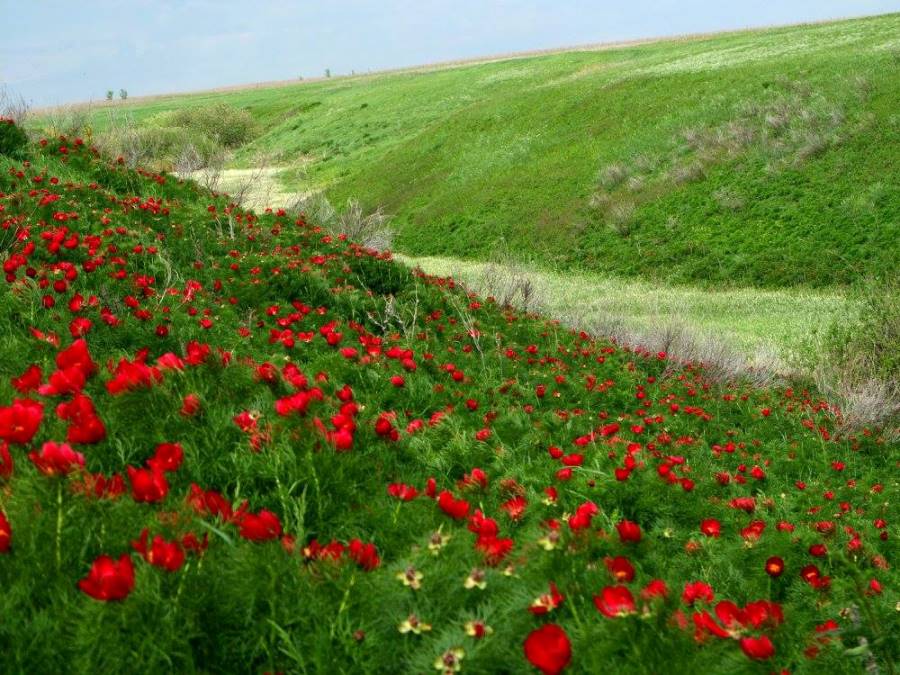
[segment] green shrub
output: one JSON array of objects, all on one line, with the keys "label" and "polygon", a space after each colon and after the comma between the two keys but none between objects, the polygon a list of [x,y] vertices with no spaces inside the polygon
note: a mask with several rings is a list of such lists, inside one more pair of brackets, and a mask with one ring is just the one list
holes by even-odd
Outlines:
[{"label": "green shrub", "polygon": [[834,322],[825,337],[826,355],[829,360],[849,368],[857,378],[876,379],[886,382],[900,382],[900,275],[895,274],[864,284],[855,291],[858,313],[855,321],[843,319]]},{"label": "green shrub", "polygon": [[6,155],[10,157],[19,158],[23,156],[28,140],[25,131],[11,120],[7,120],[0,118],[0,155]]},{"label": "green shrub", "polygon": [[235,148],[249,141],[255,132],[255,123],[249,111],[232,107],[222,102],[203,106],[190,107],[159,115],[152,119],[151,124],[183,128],[195,134],[201,135],[227,148]]}]

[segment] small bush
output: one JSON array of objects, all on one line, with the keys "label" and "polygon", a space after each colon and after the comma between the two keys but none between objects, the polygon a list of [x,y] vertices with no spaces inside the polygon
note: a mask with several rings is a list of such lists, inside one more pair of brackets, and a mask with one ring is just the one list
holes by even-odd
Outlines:
[{"label": "small bush", "polygon": [[15,158],[21,158],[24,154],[28,141],[27,135],[24,130],[10,119],[6,119],[0,118],[0,155],[5,155]]},{"label": "small bush", "polygon": [[185,108],[154,117],[149,123],[154,126],[177,127],[185,129],[195,135],[201,135],[229,149],[235,148],[248,142],[255,133],[256,125],[249,111],[232,107],[224,103],[218,103],[204,106]]}]

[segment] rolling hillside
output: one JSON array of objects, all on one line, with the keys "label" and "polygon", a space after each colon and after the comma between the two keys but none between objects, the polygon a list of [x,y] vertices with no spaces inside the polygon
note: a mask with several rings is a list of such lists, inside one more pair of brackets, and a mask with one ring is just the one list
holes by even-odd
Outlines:
[{"label": "rolling hillside", "polygon": [[875,429],[853,429],[832,405],[800,387],[757,388],[655,350],[631,349],[465,292],[451,280],[418,273],[296,214],[249,212],[189,181],[107,159],[80,139],[55,137],[30,145],[14,123],[0,123],[0,574],[0,649],[4,672],[154,673],[660,673],[892,673],[900,661],[897,554],[898,444]]},{"label": "rolling hillside", "polygon": [[593,51],[576,51],[435,70],[337,79],[270,88],[166,97],[94,111],[94,129],[101,131],[112,115],[126,111],[142,124],[169,110],[223,101],[250,111],[258,124],[256,136],[234,154],[234,166],[249,166],[261,152],[282,169],[279,180],[288,192],[322,189],[337,205],[355,197],[370,209],[381,207],[394,216],[397,249],[407,254],[486,259],[501,245],[540,265],[679,283],[744,286],[841,285],[891,269],[900,254],[900,115],[900,14],[817,25],[781,28]]}]

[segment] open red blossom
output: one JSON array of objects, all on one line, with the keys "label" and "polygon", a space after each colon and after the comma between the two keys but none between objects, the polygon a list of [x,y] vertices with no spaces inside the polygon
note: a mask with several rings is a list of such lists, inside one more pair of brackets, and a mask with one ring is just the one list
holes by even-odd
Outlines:
[{"label": "open red blossom", "polygon": [[642,535],[640,526],[636,523],[628,520],[622,520],[616,526],[621,542],[626,543],[639,543]]},{"label": "open red blossom", "polygon": [[370,571],[376,569],[380,564],[380,560],[375,545],[371,543],[364,543],[358,539],[354,539],[349,542],[347,549],[349,557],[361,568],[366,571]]},{"label": "open red blossom", "polygon": [[500,508],[505,511],[511,520],[516,521],[520,520],[524,515],[527,505],[527,501],[524,497],[519,495],[512,498],[501,504]]},{"label": "open red blossom", "polygon": [[766,660],[775,655],[775,649],[773,644],[767,636],[764,635],[759,637],[745,637],[740,639],[740,646],[742,650],[750,659],[757,660]]},{"label": "open red blossom", "polygon": [[217,517],[226,522],[231,522],[235,515],[231,503],[219,493],[213,490],[204,490],[195,483],[191,483],[190,490],[187,500],[190,505],[199,515]]},{"label": "open red blossom", "polygon": [[121,359],[115,369],[113,378],[106,383],[106,389],[112,395],[118,395],[140,387],[150,387],[162,380],[162,374],[159,368],[150,366],[138,359],[131,361]]},{"label": "open red blossom", "polygon": [[21,376],[11,378],[11,384],[20,394],[26,394],[37,391],[43,380],[43,376],[41,368],[37,365],[30,365]]},{"label": "open red blossom", "polygon": [[553,624],[547,624],[531,632],[524,641],[524,653],[527,660],[545,675],[558,675],[569,665],[572,656],[571,643],[565,632],[560,626]]},{"label": "open red blossom", "polygon": [[88,350],[86,339],[81,338],[76,340],[67,348],[57,353],[55,360],[58,369],[63,370],[74,369],[78,371],[83,375],[84,379],[90,378],[97,371],[97,365],[92,359]]},{"label": "open red blossom", "polygon": [[778,577],[783,573],[785,566],[783,559],[777,556],[772,556],[766,560],[765,566],[765,570],[768,575],[772,577]]},{"label": "open red blossom", "polygon": [[714,594],[711,586],[701,581],[686,582],[682,596],[682,601],[688,605],[692,605],[699,600],[707,603],[712,603],[714,599]]},{"label": "open red blossom", "polygon": [[655,598],[668,598],[668,588],[665,582],[660,579],[655,579],[648,582],[648,583],[641,592],[641,598],[645,600],[651,600]]},{"label": "open red blossom", "polygon": [[387,490],[389,495],[402,501],[410,501],[418,495],[418,491],[415,487],[401,483],[393,483],[388,486]]},{"label": "open red blossom", "polygon": [[635,575],[635,570],[632,564],[626,557],[620,556],[614,557],[607,557],[604,562],[608,570],[617,583],[626,583],[632,581]]},{"label": "open red blossom", "polygon": [[624,586],[608,586],[601,590],[601,594],[593,596],[593,600],[596,607],[603,615],[609,618],[616,618],[628,615],[636,612],[634,597],[629,589]]},{"label": "open red blossom", "polygon": [[184,563],[185,555],[183,548],[177,541],[166,541],[159,535],[155,535],[148,548],[148,529],[144,528],[139,539],[132,542],[132,548],[142,556],[151,565],[173,572],[177,571]]},{"label": "open red blossom", "polygon": [[98,443],[106,438],[106,430],[104,424],[97,414],[92,401],[89,397],[78,392],[70,401],[60,403],[56,409],[57,416],[63,420],[69,421],[69,427],[67,431],[67,441],[71,443],[88,444]]},{"label": "open red blossom", "polygon": [[87,576],[78,583],[79,588],[88,595],[98,600],[105,601],[123,600],[134,588],[134,571],[131,559],[128,554],[123,554],[117,562],[107,555],[100,555],[94,562]]},{"label": "open red blossom", "polygon": [[149,468],[163,472],[172,472],[178,470],[183,461],[183,449],[179,443],[162,443],[156,446],[154,456],[147,460],[147,465]]},{"label": "open red blossom", "polygon": [[566,598],[560,593],[556,584],[552,580],[549,584],[549,593],[543,594],[535,599],[528,608],[531,613],[538,616],[546,614],[560,606]]},{"label": "open red blossom", "polygon": [[465,499],[456,499],[451,492],[447,490],[442,490],[437,497],[437,504],[442,511],[452,518],[458,520],[464,519],[467,515],[469,511],[470,505]]},{"label": "open red blossom", "polygon": [[15,399],[11,406],[0,407],[0,440],[15,444],[26,444],[30,442],[36,433],[42,421],[44,408],[43,403],[29,399]]},{"label": "open red blossom", "polygon": [[276,539],[282,534],[282,526],[277,516],[270,511],[263,509],[256,513],[243,513],[236,519],[239,529],[240,536],[251,541],[258,542]]},{"label": "open red blossom", "polygon": [[720,536],[721,532],[721,525],[719,521],[715,519],[704,519],[700,525],[700,530],[705,536],[716,538]]},{"label": "open red blossom", "polygon": [[593,517],[599,512],[599,508],[593,501],[589,501],[582,504],[577,507],[575,513],[568,518],[568,526],[574,531],[584,530],[590,527]]},{"label": "open red blossom", "polygon": [[39,453],[34,451],[30,452],[28,456],[40,472],[48,476],[65,475],[76,469],[84,466],[85,460],[83,455],[75,451],[66,443],[56,443],[52,441],[44,443]]},{"label": "open red blossom", "polygon": [[127,473],[131,483],[133,499],[138,502],[153,503],[163,500],[168,493],[169,487],[163,472],[154,468],[147,469],[128,466]]},{"label": "open red blossom", "polygon": [[12,539],[12,531],[11,526],[4,512],[0,510],[0,553],[5,553],[10,550]]}]

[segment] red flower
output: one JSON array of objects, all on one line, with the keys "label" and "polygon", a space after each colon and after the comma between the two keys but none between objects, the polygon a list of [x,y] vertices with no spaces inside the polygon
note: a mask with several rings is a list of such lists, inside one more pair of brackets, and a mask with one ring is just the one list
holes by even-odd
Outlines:
[{"label": "red flower", "polygon": [[14,388],[23,395],[37,390],[41,384],[43,379],[42,369],[36,365],[31,365],[21,376],[11,378],[11,383]]},{"label": "red flower", "polygon": [[637,523],[627,520],[623,520],[616,525],[621,543],[638,543],[641,539],[641,528]]},{"label": "red flower", "polygon": [[41,423],[43,416],[43,404],[30,399],[15,399],[12,405],[7,407],[0,407],[0,439],[16,444],[25,444],[30,442],[36,433]]},{"label": "red flower", "polygon": [[770,658],[775,654],[775,650],[771,641],[766,635],[758,637],[745,637],[740,639],[740,645],[742,650],[750,659],[757,660],[766,660]]},{"label": "red flower", "polygon": [[370,571],[376,569],[380,564],[380,560],[375,545],[371,543],[364,543],[358,539],[352,539],[348,545],[348,553],[350,558],[360,567],[366,571]]},{"label": "red flower", "polygon": [[402,501],[410,501],[418,495],[418,491],[415,487],[401,483],[393,483],[388,485],[387,491],[389,495]]},{"label": "red flower", "polygon": [[572,654],[570,641],[563,629],[556,624],[547,624],[531,632],[524,641],[524,651],[526,659],[545,675],[556,675],[562,672],[570,663]]},{"label": "red flower", "polygon": [[462,499],[456,499],[451,492],[444,490],[439,493],[437,500],[437,504],[442,511],[451,517],[457,520],[465,518],[469,511],[470,506],[468,502]]},{"label": "red flower", "polygon": [[608,570],[617,583],[626,583],[632,581],[635,574],[635,569],[628,559],[622,556],[617,556],[613,558],[607,557],[604,561]]},{"label": "red flower", "polygon": [[692,605],[698,600],[703,601],[708,603],[712,603],[714,599],[714,594],[711,586],[701,581],[686,582],[682,596],[682,600],[685,604]]},{"label": "red flower", "polygon": [[170,472],[178,470],[183,461],[183,451],[180,443],[161,443],[156,447],[154,456],[148,459],[146,463],[149,468],[162,472]]},{"label": "red flower", "polygon": [[147,469],[128,466],[127,471],[132,488],[132,496],[135,501],[139,502],[154,503],[163,500],[168,493],[169,487],[163,472],[153,468]]},{"label": "red flower", "polygon": [[89,397],[77,392],[70,401],[59,404],[56,409],[57,416],[61,419],[71,422],[67,431],[67,441],[71,443],[89,444],[101,442],[106,436],[106,430],[104,424],[97,414],[92,401]]},{"label": "red flower", "polygon": [[266,541],[278,538],[282,532],[282,526],[277,516],[273,513],[265,509],[261,509],[258,514],[248,513],[241,514],[237,521],[240,536],[251,541],[257,542]]},{"label": "red flower", "polygon": [[124,599],[134,588],[134,573],[132,561],[128,554],[123,554],[117,562],[107,555],[101,555],[94,562],[87,576],[78,583],[79,588],[85,593],[98,600],[107,601]]},{"label": "red flower", "polygon": [[599,512],[599,509],[594,502],[588,501],[578,506],[574,514],[568,518],[568,526],[574,531],[585,529],[590,527],[593,516]]},{"label": "red flower", "polygon": [[618,618],[636,612],[634,597],[629,589],[623,586],[608,586],[601,590],[600,595],[594,595],[593,600],[596,607],[604,616],[610,618]]},{"label": "red flower", "polygon": [[549,585],[550,592],[542,595],[535,599],[528,608],[531,613],[535,615],[544,615],[560,606],[566,597],[560,593],[555,583],[551,581]]},{"label": "red flower", "polygon": [[719,521],[715,519],[704,519],[700,525],[700,530],[705,536],[716,538],[720,536],[721,532],[721,525]]},{"label": "red flower", "polygon": [[144,527],[140,539],[132,542],[132,547],[150,564],[174,573],[183,565],[185,558],[185,554],[181,545],[176,541],[167,542],[159,535],[155,535],[149,548],[147,547],[148,529]]},{"label": "red flower", "polygon": [[4,512],[0,510],[0,553],[5,553],[9,551],[11,545],[12,533],[11,526]]},{"label": "red flower", "polygon": [[53,476],[58,474],[65,475],[78,467],[83,467],[85,463],[84,457],[81,453],[75,452],[68,444],[49,441],[44,443],[39,454],[33,451],[28,454],[29,458],[42,473],[48,476]]},{"label": "red flower", "polygon": [[765,564],[765,572],[772,577],[778,577],[783,573],[785,565],[783,559],[777,556],[773,556],[768,558]]}]

